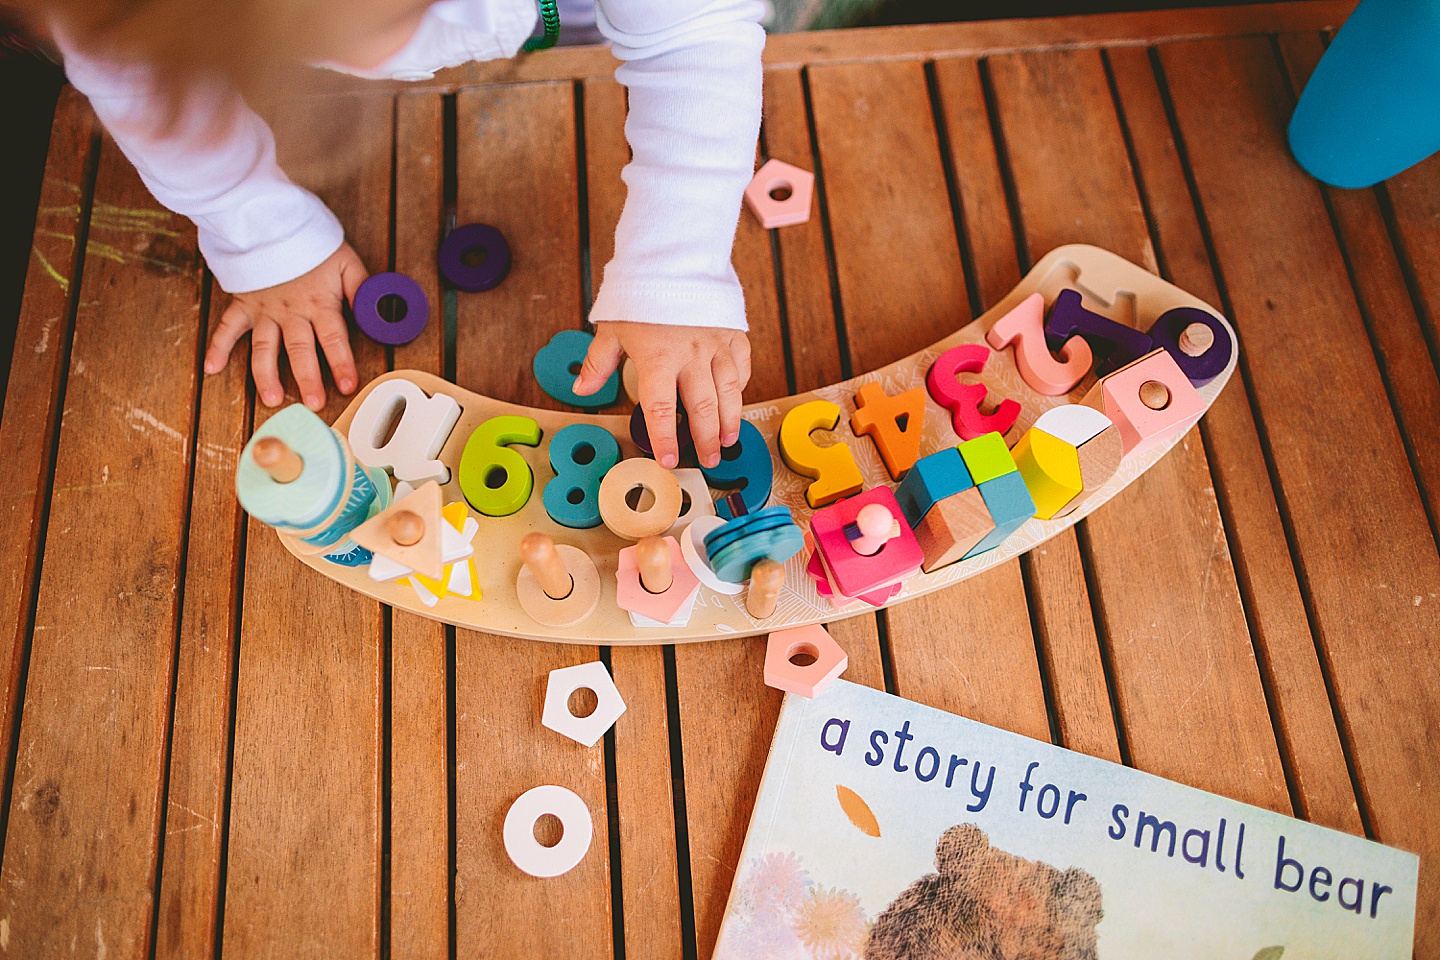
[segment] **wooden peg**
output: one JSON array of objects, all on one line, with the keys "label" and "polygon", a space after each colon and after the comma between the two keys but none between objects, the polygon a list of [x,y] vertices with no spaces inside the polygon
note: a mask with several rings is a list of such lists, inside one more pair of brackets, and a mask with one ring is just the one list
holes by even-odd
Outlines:
[{"label": "wooden peg", "polygon": [[1182,352],[1191,357],[1199,357],[1206,353],[1215,342],[1215,336],[1209,326],[1204,323],[1196,322],[1185,327],[1178,340],[1178,344]]},{"label": "wooden peg", "polygon": [[1170,402],[1170,390],[1162,383],[1155,380],[1148,380],[1139,387],[1139,398],[1144,405],[1152,410],[1164,410]]},{"label": "wooden peg", "polygon": [[404,547],[415,546],[425,535],[425,524],[419,515],[412,511],[405,510],[394,514],[387,520],[386,529],[394,542]]},{"label": "wooden peg", "polygon": [[523,564],[539,584],[546,595],[553,600],[562,600],[569,596],[574,588],[574,581],[555,545],[553,539],[543,533],[533,532],[521,539],[520,554]]},{"label": "wooden peg", "polygon": [[263,438],[256,442],[252,455],[256,464],[266,471],[275,482],[283,484],[292,482],[300,476],[304,465],[302,458],[281,439],[273,436]]},{"label": "wooden peg", "polygon": [[784,566],[776,561],[767,559],[756,564],[752,571],[749,591],[746,601],[747,610],[752,618],[759,620],[767,619],[774,614],[780,593],[785,580]]},{"label": "wooden peg", "polygon": [[900,535],[898,522],[883,504],[873,503],[861,508],[855,519],[856,535],[851,542],[852,548],[861,555],[871,556],[878,552],[889,540]]},{"label": "wooden peg", "polygon": [[673,580],[673,572],[670,549],[666,539],[656,536],[652,536],[641,540],[636,547],[636,561],[640,574],[641,583],[648,592],[654,594],[662,594],[669,590]]}]

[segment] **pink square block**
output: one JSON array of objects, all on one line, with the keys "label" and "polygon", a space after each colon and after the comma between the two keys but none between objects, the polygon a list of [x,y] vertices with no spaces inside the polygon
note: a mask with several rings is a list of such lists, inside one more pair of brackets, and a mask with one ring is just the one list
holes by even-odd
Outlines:
[{"label": "pink square block", "polygon": [[679,545],[674,537],[665,537],[671,556],[672,583],[669,589],[659,594],[648,592],[641,582],[635,557],[637,546],[626,547],[619,552],[617,574],[617,606],[663,624],[670,624],[699,588],[700,582],[685,561]]},{"label": "pink square block", "polygon": [[[848,597],[860,597],[899,582],[919,572],[925,557],[891,489],[880,486],[817,511],[811,517],[811,529],[816,546],[816,552],[821,558],[830,581],[838,592]],[[890,539],[873,555],[865,555],[857,552],[844,534],[845,526],[855,522],[861,509],[872,503],[884,505],[900,525],[899,535]]]},{"label": "pink square block", "polygon": [[[848,656],[823,627],[816,624],[771,633],[768,637],[764,676],[766,685],[807,698],[813,698],[848,668]],[[790,658],[802,655],[812,656],[813,662],[803,666],[793,663]]]},{"label": "pink square block", "polygon": [[[746,205],[767,230],[807,222],[810,216],[814,178],[812,173],[773,158],[762,166],[744,192]],[[789,194],[783,199],[777,199],[772,194],[785,192]]]},{"label": "pink square block", "polygon": [[[1119,429],[1124,456],[1142,452],[1181,434],[1197,421],[1205,409],[1204,401],[1168,352],[1160,348],[1100,380],[1099,384],[1105,413]],[[1156,410],[1142,401],[1142,387],[1152,382],[1160,384],[1168,396],[1164,405]]]}]

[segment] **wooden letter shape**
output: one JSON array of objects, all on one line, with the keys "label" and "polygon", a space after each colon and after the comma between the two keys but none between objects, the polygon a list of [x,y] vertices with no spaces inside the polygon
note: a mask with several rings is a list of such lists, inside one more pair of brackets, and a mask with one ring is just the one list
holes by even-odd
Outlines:
[{"label": "wooden letter shape", "polygon": [[[1170,354],[1163,349],[1156,350],[1137,361],[1101,379],[1097,385],[1105,414],[1114,422],[1120,433],[1124,457],[1143,452],[1181,434],[1197,421],[1205,409],[1205,403]],[[1152,392],[1158,393],[1164,389],[1164,399],[1155,407],[1146,402]]]},{"label": "wooden letter shape", "polygon": [[919,387],[894,396],[887,395],[879,383],[868,383],[861,386],[855,398],[856,410],[850,421],[851,430],[857,435],[869,435],[875,442],[892,480],[900,481],[918,459],[923,430],[926,399],[924,391]]},{"label": "wooden letter shape", "polygon": [[812,431],[819,429],[833,430],[839,421],[840,409],[836,404],[823,400],[813,400],[794,407],[784,417],[779,434],[779,445],[782,458],[788,467],[797,474],[815,478],[806,490],[806,498],[811,508],[818,508],[861,491],[864,481],[847,444],[840,440],[824,448],[816,445],[811,436]]},{"label": "wooden letter shape", "polygon": [[1032,426],[1011,451],[1018,469],[1036,505],[1035,516],[1043,520],[1052,518],[1079,494],[1083,486],[1079,454],[1075,446]]},{"label": "wooden letter shape", "polygon": [[[442,541],[444,520],[442,513],[442,493],[438,482],[431,481],[391,505],[353,530],[350,535],[355,542],[379,555],[403,565],[433,580],[439,580],[443,576]],[[419,531],[406,530],[417,522]]]},{"label": "wooden letter shape", "polygon": [[417,384],[397,377],[374,386],[354,415],[348,431],[348,440],[355,459],[365,466],[389,470],[396,479],[417,485],[433,479],[443,484],[449,481],[449,469],[437,458],[461,413],[460,405],[450,396],[438,393],[429,397]]},{"label": "wooden letter shape", "polygon": [[1075,336],[1066,340],[1060,352],[1062,359],[1058,361],[1049,353],[1044,332],[1044,297],[1038,292],[1028,297],[994,324],[987,334],[987,342],[998,352],[1010,345],[1014,345],[1016,366],[1025,382],[1036,391],[1047,396],[1062,396],[1077,385],[1093,365],[1093,353],[1083,337]]},{"label": "wooden letter shape", "polygon": [[1004,399],[992,414],[985,414],[979,410],[989,391],[984,384],[958,382],[957,375],[961,373],[981,373],[992,351],[983,344],[963,344],[949,350],[937,359],[927,374],[927,386],[932,397],[942,406],[951,411],[953,430],[963,440],[969,440],[990,432],[1006,433],[1013,425],[1021,412],[1021,405],[1012,399]]}]

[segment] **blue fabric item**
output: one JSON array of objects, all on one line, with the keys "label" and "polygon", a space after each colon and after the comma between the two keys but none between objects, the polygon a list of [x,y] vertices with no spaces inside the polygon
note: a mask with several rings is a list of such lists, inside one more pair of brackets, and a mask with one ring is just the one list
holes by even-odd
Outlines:
[{"label": "blue fabric item", "polygon": [[1440,0],[1362,0],[1323,56],[1301,96],[1288,128],[1292,153],[1303,168],[1322,181],[1342,188],[1372,187],[1440,150]]}]

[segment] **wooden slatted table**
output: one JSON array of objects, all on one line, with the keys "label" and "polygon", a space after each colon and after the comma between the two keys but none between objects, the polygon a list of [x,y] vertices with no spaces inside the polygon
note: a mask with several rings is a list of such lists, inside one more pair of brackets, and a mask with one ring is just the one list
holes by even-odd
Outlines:
[{"label": "wooden slatted table", "polygon": [[[1440,956],[1440,756],[1440,569],[1435,524],[1440,485],[1440,162],[1430,161],[1373,191],[1323,190],[1292,165],[1282,135],[1295,94],[1349,5],[1321,3],[786,36],[770,43],[761,151],[817,171],[822,198],[810,223],[769,234],[742,216],[734,259],[745,284],[756,358],[750,401],[811,389],[884,364],[936,341],[1006,293],[1045,250],[1077,240],[1107,247],[1225,309],[1242,336],[1242,373],[1185,443],[1095,517],[1024,558],[934,596],[835,625],[856,679],[966,716],[1421,853],[1419,956]],[[458,631],[381,606],[306,571],[238,510],[231,487],[239,447],[267,411],[255,405],[242,354],[214,378],[198,375],[200,350],[224,300],[201,269],[191,227],[157,207],[73,91],[60,100],[0,436],[0,744],[4,755],[0,955],[22,957],[707,957],[713,946],[780,699],[761,682],[762,641],[606,649],[554,646]],[[433,256],[446,208],[501,226],[519,250],[511,277],[484,297],[448,297],[459,331],[448,345],[439,323],[403,349],[355,343],[363,378],[396,366],[426,369],[492,396],[545,407],[528,359],[556,330],[580,325],[623,200],[624,100],[607,53],[587,48],[456,70],[423,87],[358,86],[339,79],[275,117],[286,166],[337,210],[369,266],[409,271],[441,302]],[[509,800],[541,781],[573,786],[597,813],[597,842],[579,868],[556,881],[529,880],[505,861],[498,828]],[[584,750],[537,725],[546,671],[601,656],[630,706],[602,749]]]}]

